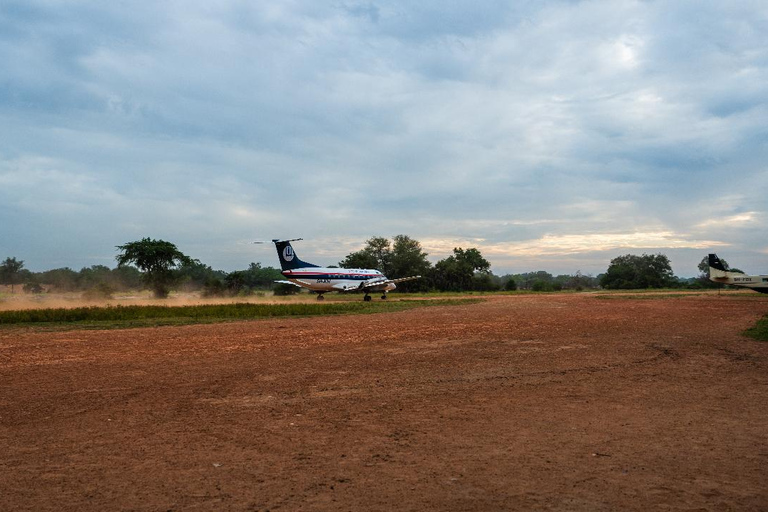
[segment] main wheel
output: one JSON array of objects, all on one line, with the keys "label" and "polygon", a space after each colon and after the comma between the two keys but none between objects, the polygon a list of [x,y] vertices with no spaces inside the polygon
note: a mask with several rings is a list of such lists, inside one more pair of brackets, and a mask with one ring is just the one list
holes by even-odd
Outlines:
[{"label": "main wheel", "polygon": [[323,301],[324,300],[324,296],[322,294],[318,294],[317,300],[319,301]]},{"label": "main wheel", "polygon": [[365,295],[363,300],[367,302],[372,300],[370,296],[369,295]]},{"label": "main wheel", "polygon": [[387,299],[387,295],[385,294],[384,293],[381,297],[382,300],[386,300]]}]

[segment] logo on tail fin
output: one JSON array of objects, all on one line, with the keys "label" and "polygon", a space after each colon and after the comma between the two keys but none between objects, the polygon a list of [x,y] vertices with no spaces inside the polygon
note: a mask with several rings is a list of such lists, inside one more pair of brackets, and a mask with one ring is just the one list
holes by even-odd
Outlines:
[{"label": "logo on tail fin", "polygon": [[288,244],[283,250],[283,258],[288,262],[292,261],[294,258],[294,253],[292,247]]}]

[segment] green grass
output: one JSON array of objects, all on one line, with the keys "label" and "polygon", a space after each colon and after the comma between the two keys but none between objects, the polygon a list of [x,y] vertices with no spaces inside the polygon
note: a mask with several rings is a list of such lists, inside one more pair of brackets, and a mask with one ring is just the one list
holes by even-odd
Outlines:
[{"label": "green grass", "polygon": [[755,326],[745,331],[744,334],[756,340],[761,341],[768,341],[768,315],[765,315],[762,319],[757,322]]},{"label": "green grass", "polygon": [[95,307],[34,309],[24,310],[0,311],[0,327],[19,326],[40,327],[56,330],[79,329],[108,329],[170,325],[183,325],[247,320],[276,317],[298,317],[347,314],[364,314],[401,311],[419,307],[476,303],[479,299],[400,300],[396,301],[309,303],[263,304],[245,303],[179,306],[142,305]]}]

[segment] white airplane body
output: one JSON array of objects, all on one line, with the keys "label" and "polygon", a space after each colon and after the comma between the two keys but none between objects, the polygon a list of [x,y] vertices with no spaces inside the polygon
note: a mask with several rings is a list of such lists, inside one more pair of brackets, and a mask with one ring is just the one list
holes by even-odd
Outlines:
[{"label": "white airplane body", "polygon": [[716,254],[709,254],[709,279],[714,282],[736,286],[748,288],[761,293],[768,293],[768,275],[748,275],[738,272],[732,272],[727,270],[719,259]]},{"label": "white airplane body", "polygon": [[318,294],[318,301],[323,299],[323,293],[330,292],[363,292],[365,301],[371,300],[369,293],[382,293],[382,299],[386,299],[386,294],[396,288],[396,283],[420,278],[422,276],[414,276],[397,279],[389,279],[378,270],[370,269],[351,269],[322,267],[300,260],[289,242],[302,239],[294,239],[292,240],[272,240],[275,245],[281,265],[281,272],[287,281],[278,281],[310,289]]}]

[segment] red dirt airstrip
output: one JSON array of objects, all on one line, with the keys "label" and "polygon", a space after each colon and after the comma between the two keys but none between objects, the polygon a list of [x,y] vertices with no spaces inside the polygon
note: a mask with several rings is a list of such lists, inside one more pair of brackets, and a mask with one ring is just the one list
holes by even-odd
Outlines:
[{"label": "red dirt airstrip", "polygon": [[712,295],[636,299],[566,294],[501,296],[462,306],[440,306],[386,314],[265,320],[211,325],[121,330],[48,332],[26,329],[0,330],[0,510],[518,510],[768,510],[768,343],[754,341],[739,334],[768,312],[768,296]]}]

